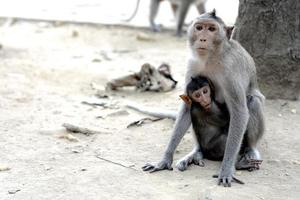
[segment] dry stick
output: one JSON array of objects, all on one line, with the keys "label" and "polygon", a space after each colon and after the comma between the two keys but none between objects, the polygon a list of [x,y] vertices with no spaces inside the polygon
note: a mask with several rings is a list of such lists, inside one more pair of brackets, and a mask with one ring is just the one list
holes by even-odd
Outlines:
[{"label": "dry stick", "polygon": [[141,126],[147,121],[155,122],[164,119],[162,118],[153,119],[151,118],[145,118],[138,120],[131,123],[126,127],[129,128],[135,126]]},{"label": "dry stick", "polygon": [[66,130],[74,133],[81,133],[87,136],[94,134],[99,134],[103,133],[103,132],[91,130],[90,129],[77,126],[67,123],[64,123],[62,126],[66,128]]},{"label": "dry stick", "polygon": [[100,155],[96,155],[97,158],[110,163],[120,166],[126,168],[133,170],[138,171],[138,170],[129,166],[124,165],[120,163],[115,162],[101,157]]}]

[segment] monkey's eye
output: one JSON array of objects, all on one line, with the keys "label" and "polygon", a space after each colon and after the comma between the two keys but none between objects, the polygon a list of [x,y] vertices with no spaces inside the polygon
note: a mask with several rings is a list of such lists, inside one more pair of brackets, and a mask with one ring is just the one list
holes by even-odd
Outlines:
[{"label": "monkey's eye", "polygon": [[217,29],[214,27],[209,27],[208,30],[212,32],[213,32]]},{"label": "monkey's eye", "polygon": [[201,95],[198,93],[196,93],[195,96],[197,98],[199,98]]},{"label": "monkey's eye", "polygon": [[200,31],[204,28],[200,25],[196,25],[195,28],[197,31]]},{"label": "monkey's eye", "polygon": [[207,94],[208,90],[205,88],[203,91],[204,94]]}]

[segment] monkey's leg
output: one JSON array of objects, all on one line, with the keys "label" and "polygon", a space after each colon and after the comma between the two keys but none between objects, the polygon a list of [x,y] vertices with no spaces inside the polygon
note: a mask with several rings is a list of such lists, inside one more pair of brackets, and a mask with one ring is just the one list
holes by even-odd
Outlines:
[{"label": "monkey's leg", "polygon": [[257,170],[258,170],[261,163],[262,163],[261,156],[258,150],[257,149],[257,145],[258,141],[262,136],[264,132],[264,120],[262,107],[263,105],[263,100],[259,97],[254,95],[249,98],[248,99],[248,103],[247,101],[249,112],[249,120],[246,133],[244,137],[244,149],[239,159],[236,164],[236,169],[245,169],[250,171]]},{"label": "monkey's leg", "polygon": [[172,135],[165,152],[162,160],[157,164],[156,165],[148,164],[142,167],[143,171],[150,171],[150,173],[166,169],[171,170],[172,170],[173,155],[176,148],[180,142],[182,138],[190,126],[191,124],[191,120],[189,108],[187,107],[185,103],[182,103],[181,108],[175,122],[175,127],[174,127]]},{"label": "monkey's leg", "polygon": [[197,145],[191,152],[182,158],[177,162],[176,166],[178,170],[182,171],[186,170],[189,165],[192,164],[198,165],[202,167],[204,167],[205,163],[204,165],[203,155],[200,149],[199,145]]},{"label": "monkey's leg", "polygon": [[179,7],[179,12],[177,18],[178,16],[177,20],[176,35],[177,36],[181,37],[182,31],[183,24],[185,20],[186,15],[191,4],[191,1],[189,0],[185,0],[187,1],[182,1]]},{"label": "monkey's leg", "polygon": [[205,13],[205,1],[200,3],[195,7],[197,7],[198,13],[201,14]]},{"label": "monkey's leg", "polygon": [[139,73],[136,73],[129,75],[121,77],[121,78],[114,79],[108,82],[106,86],[107,89],[115,90],[119,87],[130,86],[136,86],[139,80],[140,80],[140,76]]},{"label": "monkey's leg", "polygon": [[160,27],[159,25],[155,24],[155,19],[158,12],[159,6],[159,4],[161,0],[151,0],[150,5],[150,11],[149,20],[152,31],[157,32],[159,32],[161,28]]}]

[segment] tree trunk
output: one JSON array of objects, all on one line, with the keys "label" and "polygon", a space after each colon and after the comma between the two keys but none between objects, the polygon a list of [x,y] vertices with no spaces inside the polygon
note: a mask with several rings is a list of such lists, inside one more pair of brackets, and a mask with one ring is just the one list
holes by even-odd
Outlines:
[{"label": "tree trunk", "polygon": [[240,0],[238,17],[235,25],[235,29],[233,34],[233,38],[240,42],[255,60],[260,88],[267,98],[276,98],[296,100],[299,99],[300,93],[300,0]]}]

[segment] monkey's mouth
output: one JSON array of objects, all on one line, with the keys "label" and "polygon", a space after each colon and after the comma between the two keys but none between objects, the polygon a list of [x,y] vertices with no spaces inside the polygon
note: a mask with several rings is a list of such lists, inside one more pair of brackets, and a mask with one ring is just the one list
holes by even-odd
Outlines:
[{"label": "monkey's mouth", "polygon": [[211,106],[211,104],[209,103],[203,106],[205,110],[209,110]]},{"label": "monkey's mouth", "polygon": [[205,54],[207,51],[207,49],[202,47],[198,47],[197,50],[197,52],[201,54]]}]

